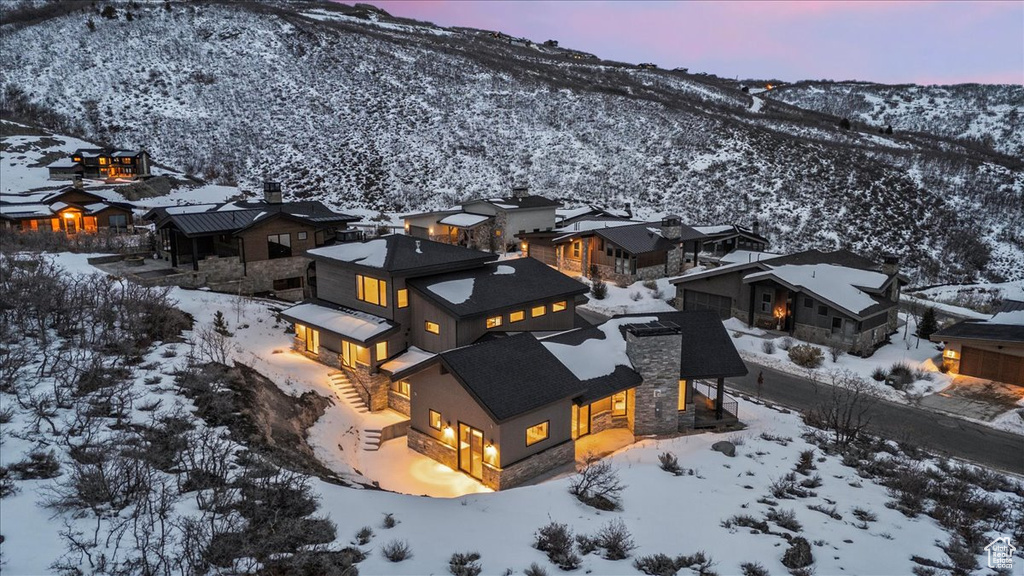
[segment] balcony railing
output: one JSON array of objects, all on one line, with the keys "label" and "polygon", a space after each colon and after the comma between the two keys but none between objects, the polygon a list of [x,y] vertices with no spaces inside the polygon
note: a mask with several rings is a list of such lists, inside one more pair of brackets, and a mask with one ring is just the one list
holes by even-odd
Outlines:
[{"label": "balcony railing", "polygon": [[722,415],[719,419],[716,410],[717,386],[713,384],[701,381],[693,382],[695,414],[695,426],[702,427],[729,424],[738,422],[738,401],[727,394],[723,395]]}]

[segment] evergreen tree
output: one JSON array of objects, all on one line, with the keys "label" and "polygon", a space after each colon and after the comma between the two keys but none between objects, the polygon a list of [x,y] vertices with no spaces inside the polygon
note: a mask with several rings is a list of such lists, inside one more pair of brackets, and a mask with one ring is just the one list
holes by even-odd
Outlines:
[{"label": "evergreen tree", "polygon": [[888,125],[886,129],[885,133],[890,135],[893,134],[893,129],[891,125]]},{"label": "evergreen tree", "polygon": [[233,336],[233,333],[229,331],[227,322],[222,312],[218,310],[215,314],[213,325],[214,331],[224,336],[229,337]]},{"label": "evergreen tree", "polygon": [[927,307],[924,311],[919,322],[917,332],[919,337],[926,339],[932,334],[938,330],[935,308],[933,307]]},{"label": "evergreen tree", "polygon": [[847,118],[843,118],[840,122],[839,127],[845,130],[850,130],[851,128],[851,123],[849,119]]}]

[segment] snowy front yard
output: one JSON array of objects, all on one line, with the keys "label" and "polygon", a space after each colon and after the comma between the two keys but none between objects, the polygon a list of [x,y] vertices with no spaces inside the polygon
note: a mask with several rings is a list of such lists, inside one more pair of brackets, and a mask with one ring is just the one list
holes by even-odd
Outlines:
[{"label": "snowy front yard", "polygon": [[[368,555],[358,566],[361,574],[443,574],[454,552],[479,552],[485,574],[520,573],[535,562],[552,574],[560,573],[533,544],[535,531],[551,522],[564,523],[577,535],[593,535],[613,520],[621,520],[637,546],[627,560],[606,560],[596,553],[582,555],[580,572],[602,575],[635,574],[634,559],[659,553],[674,556],[704,551],[719,574],[740,574],[742,563],[757,562],[772,574],[786,574],[782,559],[798,536],[808,541],[816,574],[907,575],[915,566],[912,555],[946,564],[950,561],[938,545],[948,543],[951,529],[923,512],[945,509],[925,498],[922,511],[900,500],[905,513],[886,504],[907,495],[905,488],[886,488],[877,482],[897,485],[890,471],[914,468],[914,474],[934,474],[927,495],[945,484],[939,464],[886,442],[859,449],[854,458],[829,455],[801,436],[805,429],[797,415],[742,401],[739,411],[748,428],[739,432],[641,440],[607,458],[624,486],[620,511],[604,512],[585,506],[567,492],[571,478],[564,475],[539,484],[488,494],[478,483],[406,448],[402,438],[387,442],[376,453],[361,450],[361,430],[389,422],[393,415],[357,413],[329,384],[327,368],[289,351],[292,337],[274,317],[278,304],[208,292],[173,289],[170,296],[197,321],[192,333],[213,327],[215,312],[222,312],[233,335],[229,339],[231,357],[263,373],[285,392],[295,395],[311,390],[335,400],[309,431],[307,440],[322,463],[342,477],[363,483],[377,481],[384,490],[342,486],[313,478],[311,485],[321,504],[317,512],[337,524],[337,538],[325,546],[335,550],[351,545],[358,530],[368,526],[373,534],[361,548]],[[4,571],[14,574],[44,574],[66,546],[60,535],[65,520],[82,531],[96,524],[88,513],[78,519],[40,506],[58,478],[16,481],[18,491],[1,502]],[[194,409],[172,384],[170,374],[183,361],[188,345],[157,345],[147,354],[135,385],[145,401],[162,400],[162,409],[131,412],[132,421],[144,422],[175,404]],[[1012,514],[998,528],[990,519],[971,527],[986,542],[1023,524],[1016,501],[1024,497],[1024,489],[983,474],[989,480],[963,489],[986,507],[999,502]],[[34,446],[26,415],[17,410],[11,423],[4,425],[0,457],[4,465],[22,460]],[[391,541],[406,541],[413,556],[396,564],[385,559],[380,551]],[[92,272],[81,255],[61,255],[56,260],[73,272]],[[659,468],[659,455],[672,452],[684,470],[678,477]],[[712,444],[726,438],[736,444],[735,458],[711,450]],[[884,359],[924,362],[923,352],[894,353]],[[180,518],[197,512],[187,495],[174,510]],[[763,340],[747,334],[736,339],[737,345]],[[857,359],[843,357],[841,364],[858,371]],[[394,526],[385,527],[385,514],[393,514]],[[981,552],[970,556],[985,565]]]}]

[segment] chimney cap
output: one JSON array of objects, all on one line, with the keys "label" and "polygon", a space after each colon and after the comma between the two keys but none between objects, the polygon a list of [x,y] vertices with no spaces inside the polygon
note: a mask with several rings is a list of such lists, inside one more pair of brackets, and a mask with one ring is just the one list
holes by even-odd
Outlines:
[{"label": "chimney cap", "polygon": [[890,253],[885,253],[887,254],[883,254],[883,264],[899,264],[899,259],[898,255]]}]

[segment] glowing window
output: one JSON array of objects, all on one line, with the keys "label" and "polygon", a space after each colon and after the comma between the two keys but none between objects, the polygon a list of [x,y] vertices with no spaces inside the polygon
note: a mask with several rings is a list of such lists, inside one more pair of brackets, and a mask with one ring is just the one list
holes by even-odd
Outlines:
[{"label": "glowing window", "polygon": [[621,416],[626,414],[627,396],[627,392],[622,392],[612,395],[612,416]]},{"label": "glowing window", "polygon": [[526,445],[529,446],[545,440],[549,437],[549,421],[546,421],[526,429]]},{"label": "glowing window", "polygon": [[535,307],[531,308],[531,317],[537,317],[545,315],[546,311],[546,307],[543,305]]},{"label": "glowing window", "polygon": [[[409,397],[410,393],[411,387],[408,381],[402,380],[392,384],[392,390],[397,394],[405,397]],[[438,419],[439,421],[439,414]]]},{"label": "glowing window", "polygon": [[388,359],[388,345],[386,341],[383,341],[376,344],[376,357],[377,361],[382,361]]},{"label": "glowing window", "polygon": [[433,410],[429,410],[429,423],[430,427],[440,431],[442,428],[441,414],[438,412]]},{"label": "glowing window", "polygon": [[347,341],[342,341],[342,361],[345,366],[352,367],[357,364],[370,365],[370,354],[369,349]]},{"label": "glowing window", "polygon": [[516,311],[509,314],[510,323],[513,323],[521,321],[524,319],[525,315],[524,311]]},{"label": "glowing window", "polygon": [[440,330],[439,324],[429,321],[425,321],[425,330],[430,333],[439,334]]},{"label": "glowing window", "polygon": [[556,302],[552,304],[552,312],[558,312],[563,311],[567,309],[567,301],[562,301],[560,302]]},{"label": "glowing window", "polygon": [[386,297],[387,289],[387,281],[361,275],[356,275],[357,299],[365,302],[384,307],[388,306]]},{"label": "glowing window", "polygon": [[397,293],[397,308],[404,308],[408,306],[408,289],[400,289]]},{"label": "glowing window", "polygon": [[686,399],[687,385],[687,380],[679,380],[678,387],[679,385],[678,411],[685,411],[687,398]]},{"label": "glowing window", "polygon": [[490,329],[493,328],[498,327],[502,325],[503,317],[501,316],[497,316],[493,317],[486,318],[486,328]]}]

